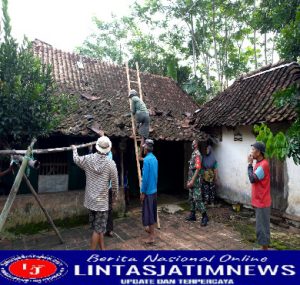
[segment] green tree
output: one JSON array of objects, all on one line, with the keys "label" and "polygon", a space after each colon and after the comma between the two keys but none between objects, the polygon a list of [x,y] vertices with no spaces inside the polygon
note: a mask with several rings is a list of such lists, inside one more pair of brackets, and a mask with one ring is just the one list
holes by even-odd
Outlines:
[{"label": "green tree", "polygon": [[0,142],[1,148],[27,145],[32,138],[45,135],[52,131],[60,122],[69,109],[66,96],[53,96],[54,92],[54,87],[51,75],[51,70],[50,66],[44,65],[33,55],[32,48],[26,39],[20,46],[11,35],[11,30],[10,19],[8,13],[8,0],[2,0],[3,22],[4,31],[0,41],[0,138]]},{"label": "green tree", "polygon": [[300,88],[299,84],[295,84],[290,87],[284,90],[279,91],[274,94],[275,98],[275,102],[278,107],[283,107],[287,105],[287,104],[291,107],[296,111],[297,116],[295,120],[289,128],[284,132],[273,133],[268,126],[264,124],[255,126],[254,131],[258,134],[256,140],[263,141],[266,145],[266,149],[268,157],[274,157],[281,160],[285,159],[286,157],[290,157],[294,159],[295,164],[300,165]]},{"label": "green tree", "polygon": [[288,24],[281,30],[281,33],[277,41],[277,49],[279,53],[280,56],[285,59],[292,60],[296,61],[299,56],[300,58],[300,6],[298,6],[298,7],[295,20],[293,20]]},{"label": "green tree", "polygon": [[253,15],[253,21],[255,26],[264,34],[268,32],[272,32],[276,35],[275,40],[276,47],[282,59],[295,60],[300,56],[299,44],[299,40],[300,34],[299,35],[300,11],[300,0],[291,0],[287,1],[277,0],[263,0],[260,4],[259,9],[257,9]]},{"label": "green tree", "polygon": [[92,20],[95,25],[97,29],[97,32],[90,35],[84,42],[82,46],[77,48],[77,50],[80,54],[88,56],[93,58],[97,58],[105,60],[110,60],[118,64],[122,64],[124,60],[127,56],[127,49],[126,47],[128,43],[128,30],[130,27],[126,21],[117,19],[115,16],[112,16],[112,20],[109,22],[105,22],[95,17]]},{"label": "green tree", "polygon": [[[283,1],[279,0],[168,0],[149,0],[145,1],[136,1],[132,8],[130,16],[120,19],[114,18],[111,22],[105,23],[99,21],[97,32],[85,42],[83,46],[79,49],[82,53],[102,59],[109,59],[119,64],[127,60],[132,68],[137,60],[142,70],[157,74],[170,76],[185,86],[190,86],[186,90],[204,90],[203,98],[208,98],[229,86],[230,82],[240,75],[264,64],[273,63],[274,51],[278,50],[283,58],[294,59],[298,52],[299,46],[298,38],[299,24],[296,11],[300,0]],[[183,79],[180,73],[185,68],[191,72]]]},{"label": "green tree", "polygon": [[[249,25],[249,13],[252,12],[249,6],[250,1],[231,1],[227,0],[223,1],[217,0],[212,1],[206,0],[178,0],[174,1],[160,0],[149,0],[142,4],[136,4],[134,7],[134,13],[139,20],[161,31],[162,46],[182,60],[179,65],[183,62],[191,67],[192,79],[191,84],[194,85],[200,77],[203,81],[207,92],[214,92],[228,86],[230,80],[234,79],[240,74],[249,70],[249,62],[254,55],[250,46],[245,46],[246,40],[251,32]],[[161,19],[161,21],[156,21],[152,19]]]},{"label": "green tree", "polygon": [[95,58],[102,60],[108,60],[120,65],[127,61],[129,62],[129,66],[135,69],[135,62],[139,63],[140,70],[161,75],[170,76],[176,80],[177,75],[175,71],[177,67],[177,62],[176,57],[164,50],[158,43],[157,39],[151,34],[143,33],[132,16],[119,18],[114,17],[108,23],[93,17],[93,22],[95,23],[97,30],[84,41],[83,45],[76,49],[80,54]]}]

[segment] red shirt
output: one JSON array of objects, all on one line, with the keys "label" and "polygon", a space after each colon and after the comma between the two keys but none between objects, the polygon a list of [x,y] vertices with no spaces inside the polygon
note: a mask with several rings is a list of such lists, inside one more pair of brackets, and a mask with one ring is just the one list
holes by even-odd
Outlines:
[{"label": "red shirt", "polygon": [[270,207],[271,205],[271,200],[270,173],[270,169],[268,161],[265,158],[261,161],[256,163],[256,164],[254,168],[254,174],[257,170],[261,172],[263,169],[263,178],[256,182],[252,184],[252,205],[255,207],[259,208],[263,208]]}]

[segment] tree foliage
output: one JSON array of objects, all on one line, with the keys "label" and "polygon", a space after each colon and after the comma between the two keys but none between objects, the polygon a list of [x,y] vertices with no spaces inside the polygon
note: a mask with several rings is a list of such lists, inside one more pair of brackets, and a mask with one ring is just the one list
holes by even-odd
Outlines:
[{"label": "tree foliage", "polygon": [[120,64],[127,60],[133,68],[136,60],[142,69],[140,70],[171,77],[193,96],[200,91],[197,97],[201,103],[228,87],[232,81],[240,75],[263,65],[273,63],[278,53],[282,59],[296,59],[299,55],[299,10],[300,0],[292,0],[288,1],[276,0],[155,0],[141,1],[137,0],[131,8],[131,13],[128,17],[118,18],[114,17],[109,23],[94,19],[97,29],[95,33],[84,42],[78,49],[81,53],[103,59],[108,59],[116,63]]},{"label": "tree foliage", "polygon": [[8,13],[8,0],[2,0],[3,18],[4,33],[0,41],[0,136],[1,138],[0,143],[1,147],[23,146],[27,144],[32,138],[45,135],[52,131],[61,121],[70,109],[70,102],[66,96],[54,96],[54,86],[51,74],[51,67],[43,64],[34,56],[30,43],[25,39],[20,46],[11,35],[11,30],[10,21]]},{"label": "tree foliage", "polygon": [[287,105],[293,108],[296,112],[297,116],[295,120],[289,128],[284,132],[279,132],[274,134],[267,125],[263,124],[259,126],[257,124],[254,128],[254,131],[259,135],[255,138],[266,143],[267,156],[271,157],[275,157],[282,160],[287,157],[292,157],[296,165],[300,165],[300,86],[296,84],[286,89],[279,91],[274,94],[275,102],[278,107],[283,107]]}]

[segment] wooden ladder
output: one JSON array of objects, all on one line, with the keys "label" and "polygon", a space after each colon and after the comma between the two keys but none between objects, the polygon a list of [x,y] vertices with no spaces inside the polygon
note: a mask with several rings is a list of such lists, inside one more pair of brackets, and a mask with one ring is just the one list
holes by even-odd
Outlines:
[{"label": "wooden ladder", "polygon": [[[132,133],[134,141],[135,152],[138,176],[140,192],[141,194],[141,188],[142,184],[141,173],[139,157],[139,153],[138,149],[136,131],[134,115],[131,113]],[[143,100],[141,84],[139,73],[139,66],[137,62],[136,63],[137,81],[131,81],[129,71],[128,62],[126,62],[126,71],[127,77],[128,93],[128,95],[131,89],[131,83],[135,83],[138,84],[140,99]],[[160,220],[157,211],[157,226],[159,230],[160,228]],[[132,101],[131,101],[129,97],[130,111],[131,109]]]},{"label": "wooden ladder", "polygon": [[[140,191],[141,193],[141,173],[138,148],[137,142],[136,131],[134,115],[131,113],[132,134],[133,135],[135,151],[137,168],[139,184]],[[137,70],[137,74],[138,82],[130,81],[130,77],[128,63],[127,61],[126,64],[127,81],[128,87],[128,95],[131,89],[130,83],[138,83],[139,87],[139,92],[141,100],[142,98],[141,86],[139,74],[138,63],[136,63]],[[132,103],[129,97],[130,111],[131,111]]]}]

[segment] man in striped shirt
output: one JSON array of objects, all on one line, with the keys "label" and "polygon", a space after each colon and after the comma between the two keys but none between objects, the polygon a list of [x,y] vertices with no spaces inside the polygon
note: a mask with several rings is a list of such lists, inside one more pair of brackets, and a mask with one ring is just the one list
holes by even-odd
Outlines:
[{"label": "man in striped shirt", "polygon": [[76,146],[72,145],[74,162],[85,171],[86,177],[86,184],[84,200],[84,206],[90,210],[89,217],[90,224],[93,231],[91,242],[91,249],[96,250],[98,243],[101,250],[104,250],[104,235],[106,228],[109,206],[109,182],[111,181],[113,194],[116,197],[118,190],[118,175],[115,162],[106,156],[110,152],[112,144],[109,138],[104,136],[97,140],[96,147],[97,153],[87,155],[83,156],[79,156],[77,152]]}]

